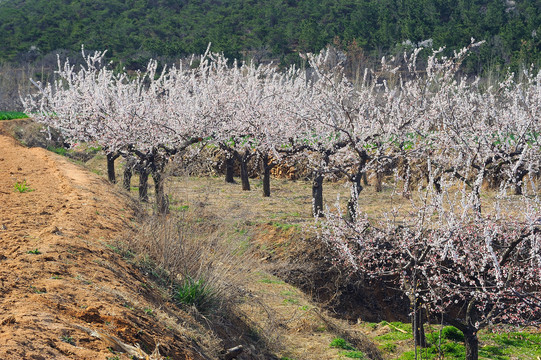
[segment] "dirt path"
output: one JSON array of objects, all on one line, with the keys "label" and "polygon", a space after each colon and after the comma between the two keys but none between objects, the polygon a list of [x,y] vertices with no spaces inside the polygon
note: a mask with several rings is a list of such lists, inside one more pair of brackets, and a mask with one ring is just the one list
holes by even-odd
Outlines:
[{"label": "dirt path", "polygon": [[[104,359],[115,356],[125,360],[130,355],[145,355],[132,346],[138,343],[146,353],[151,353],[159,342],[161,354],[177,359],[198,359],[203,358],[175,326],[177,318],[159,302],[159,294],[148,285],[139,273],[105,245],[130,227],[134,216],[129,199],[116,192],[106,181],[59,156],[39,148],[24,148],[3,132],[0,125],[0,359]],[[18,192],[13,185],[25,182],[32,191]],[[166,327],[162,324],[168,321],[172,324]]]}]

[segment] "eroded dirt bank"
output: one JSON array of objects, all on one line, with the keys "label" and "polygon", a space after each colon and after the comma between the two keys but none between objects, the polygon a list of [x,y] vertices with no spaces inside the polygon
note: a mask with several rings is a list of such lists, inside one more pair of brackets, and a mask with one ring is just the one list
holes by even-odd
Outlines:
[{"label": "eroded dirt bank", "polygon": [[[206,359],[194,343],[181,332],[182,314],[173,314],[159,294],[139,272],[106,246],[108,242],[127,230],[132,226],[135,215],[129,199],[115,191],[106,181],[59,156],[40,148],[25,148],[2,131],[0,122],[0,359],[103,359],[113,356],[127,359],[132,355],[144,357],[144,353],[133,346],[139,344],[146,354],[152,353],[159,342],[161,354],[176,359]],[[28,191],[18,192],[14,184],[26,184]]]}]

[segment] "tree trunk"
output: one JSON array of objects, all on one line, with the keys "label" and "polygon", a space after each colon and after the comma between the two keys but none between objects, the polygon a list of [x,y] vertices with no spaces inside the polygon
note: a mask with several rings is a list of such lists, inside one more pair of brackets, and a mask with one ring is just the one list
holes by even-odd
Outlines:
[{"label": "tree trunk", "polygon": [[362,177],[363,183],[365,186],[369,186],[369,184],[367,174],[366,172],[362,172]]},{"label": "tree trunk", "polygon": [[272,167],[272,166],[269,162],[269,158],[268,154],[264,154],[261,158],[261,167],[263,186],[263,197],[270,197],[271,192],[270,189],[270,171]]},{"label": "tree trunk", "polygon": [[423,307],[421,306],[421,302],[417,298],[417,304],[415,308],[414,315],[412,319],[412,327],[415,345],[421,348],[427,348],[427,343],[424,328]]},{"label": "tree trunk", "polygon": [[437,193],[440,194],[442,193],[441,182],[441,176],[439,176],[434,178],[434,186]]},{"label": "tree trunk", "polygon": [[139,170],[139,197],[140,201],[144,202],[148,202],[148,177],[150,173],[147,167],[143,165],[142,165],[140,169]]},{"label": "tree trunk", "polygon": [[234,176],[234,157],[229,155],[230,154],[226,154],[225,165],[225,173],[226,171],[225,178],[225,182],[234,184],[235,183]]},{"label": "tree trunk", "polygon": [[[379,170],[381,169],[376,169],[376,180],[375,191],[378,192],[382,192],[383,190],[383,173]],[[360,180],[359,183],[360,185]]]},{"label": "tree trunk", "polygon": [[317,171],[313,171],[312,190],[312,201],[313,215],[317,217],[323,217],[323,181],[324,179],[323,174]]},{"label": "tree trunk", "polygon": [[116,183],[115,167],[114,162],[119,156],[119,154],[113,153],[109,153],[106,155],[107,159],[107,172],[109,181],[113,183]]},{"label": "tree trunk", "polygon": [[249,180],[248,170],[247,161],[244,161],[244,158],[240,163],[240,174],[241,178],[242,190],[246,191],[250,191],[251,190]]},{"label": "tree trunk", "polygon": [[472,199],[472,205],[473,209],[476,213],[476,214],[480,215],[482,210],[480,196],[480,191],[479,187],[475,186],[474,187],[472,190],[472,195],[471,193]]},{"label": "tree trunk", "polygon": [[477,334],[477,329],[470,327],[469,326],[468,330],[464,331],[463,332],[465,339],[466,356],[466,360],[478,360],[478,346],[479,344]]},{"label": "tree trunk", "polygon": [[411,169],[409,161],[405,156],[403,166],[403,172],[404,184],[402,192],[402,196],[406,199],[410,199],[411,195],[410,189],[411,185]]},{"label": "tree trunk", "polygon": [[352,183],[351,190],[351,196],[348,202],[348,217],[353,221],[356,217],[357,213],[358,201],[359,195],[363,188],[361,184],[362,177],[362,173],[358,172],[358,173],[354,175],[349,179]]},{"label": "tree trunk", "polygon": [[249,180],[248,167],[248,163],[251,157],[251,155],[248,151],[250,150],[244,150],[244,153],[241,155],[239,152],[235,151],[234,153],[234,157],[237,158],[240,164],[240,173],[242,188],[243,191],[249,191],[251,190]]},{"label": "tree trunk", "polygon": [[522,189],[522,185],[518,182],[516,184],[515,182],[514,193],[516,195],[522,195],[523,193]]},{"label": "tree trunk", "polygon": [[123,174],[123,186],[125,190],[129,192],[131,188],[131,180],[133,172],[133,168],[128,160],[127,159]]},{"label": "tree trunk", "polygon": [[158,171],[153,171],[152,175],[155,185],[155,195],[156,209],[158,214],[163,215],[167,214],[169,211],[169,202],[164,190],[164,178],[162,172]]},{"label": "tree trunk", "polygon": [[522,179],[523,181],[524,176],[526,176],[528,172],[524,170],[520,169],[518,169],[515,175],[514,184],[514,194],[517,195],[522,195],[523,193],[523,184]]}]

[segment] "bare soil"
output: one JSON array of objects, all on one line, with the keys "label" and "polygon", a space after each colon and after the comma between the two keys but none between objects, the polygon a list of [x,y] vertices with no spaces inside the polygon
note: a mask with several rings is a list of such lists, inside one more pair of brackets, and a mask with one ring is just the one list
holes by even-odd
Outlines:
[{"label": "bare soil", "polygon": [[[184,314],[176,311],[142,274],[107,246],[108,242],[132,228],[136,215],[130,198],[112,188],[108,182],[59,156],[40,148],[25,148],[7,135],[4,126],[7,122],[1,122],[0,127],[0,359],[68,359],[145,358],[159,347],[160,354],[175,359],[207,359],[182,326]],[[28,191],[20,192],[14,186],[26,181]]]}]

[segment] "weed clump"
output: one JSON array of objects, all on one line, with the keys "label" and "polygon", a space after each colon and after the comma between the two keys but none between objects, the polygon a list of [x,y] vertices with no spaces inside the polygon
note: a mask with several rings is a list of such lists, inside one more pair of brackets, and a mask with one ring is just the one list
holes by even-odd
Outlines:
[{"label": "weed clump", "polygon": [[29,184],[25,181],[27,180],[23,180],[22,182],[18,182],[18,180],[14,185],[14,190],[20,193],[33,192],[35,189],[30,188]]},{"label": "weed clump", "polygon": [[331,342],[330,346],[334,348],[337,348],[345,350],[356,350],[352,345],[348,343],[345,339],[341,338],[334,338]]},{"label": "weed clump", "polygon": [[442,329],[442,337],[449,340],[459,342],[463,342],[464,340],[464,336],[462,332],[455,327],[451,326],[447,326]]},{"label": "weed clump", "polygon": [[178,303],[187,305],[194,306],[200,311],[204,312],[212,308],[218,301],[215,292],[210,284],[203,278],[195,279],[190,276],[186,276],[182,282],[176,287],[173,297]]}]

